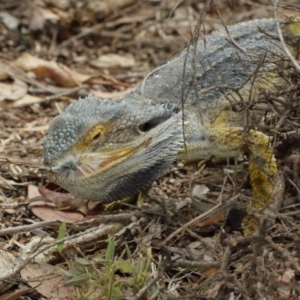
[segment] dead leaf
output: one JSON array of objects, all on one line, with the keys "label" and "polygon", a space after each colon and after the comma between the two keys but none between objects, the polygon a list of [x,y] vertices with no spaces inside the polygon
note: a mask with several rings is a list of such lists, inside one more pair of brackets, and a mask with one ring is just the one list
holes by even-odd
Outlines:
[{"label": "dead leaf", "polygon": [[0,12],[0,18],[1,20],[7,28],[7,29],[12,30],[16,29],[17,28],[19,24],[19,20],[10,14],[6,12]]},{"label": "dead leaf", "polygon": [[35,263],[33,264],[27,264],[25,268],[21,270],[21,277],[32,287],[36,289],[39,293],[48,298],[64,300],[71,299],[70,295],[74,292],[74,287],[66,287],[62,286],[64,279],[59,269],[51,265],[44,263]]},{"label": "dead leaf", "polygon": [[31,31],[35,31],[42,30],[44,26],[45,22],[45,20],[43,12],[41,8],[37,6],[34,6],[32,9],[31,13],[31,17],[29,21],[29,28]]},{"label": "dead leaf", "polygon": [[65,10],[69,8],[70,6],[70,1],[68,0],[46,0],[45,2],[50,5],[62,10]]},{"label": "dead leaf", "polygon": [[187,198],[183,199],[178,201],[177,200],[175,204],[177,212],[179,210],[180,210],[185,207],[191,204],[191,200],[190,198]]},{"label": "dead leaf", "polygon": [[129,93],[134,89],[131,88],[129,88],[122,91],[107,92],[103,92],[98,90],[91,90],[91,93],[95,96],[104,99],[110,99],[118,97],[125,95]]},{"label": "dead leaf", "polygon": [[[13,269],[15,268],[17,264],[16,259],[9,251],[7,251],[0,249],[0,273],[2,277],[3,277],[12,273]],[[0,279],[0,294],[1,294],[8,289],[13,285],[13,283],[8,281],[1,281]]]},{"label": "dead leaf", "polygon": [[54,260],[56,251],[56,247],[53,247],[55,244],[56,239],[47,235],[43,233],[42,237],[36,236],[32,236],[32,237],[29,242],[28,240],[25,245],[16,241],[17,240],[13,240],[13,244],[15,244],[20,248],[19,253],[19,257],[24,261],[29,258],[28,257],[28,256],[35,252],[41,247],[41,242],[43,245],[47,245],[50,247],[41,253],[36,255],[32,260],[36,263],[47,263]]},{"label": "dead leaf", "polygon": [[74,87],[83,83],[87,81],[93,77],[90,75],[82,74],[73,70],[62,64],[52,61],[47,61],[33,56],[28,53],[25,53],[17,59],[14,63],[15,66],[27,72],[30,71],[34,72],[35,74],[44,78],[49,78],[54,82],[62,86],[67,87]]},{"label": "dead leaf", "polygon": [[27,93],[24,97],[12,103],[14,104],[10,105],[13,107],[20,107],[28,105],[32,105],[33,104],[42,102],[40,97],[33,96],[28,94]]},{"label": "dead leaf", "polygon": [[[137,2],[137,0],[101,0],[103,1],[95,0],[90,0],[86,2],[84,6],[76,6],[78,7],[76,13],[76,14],[78,18],[81,22],[86,22],[84,21],[90,22],[90,20],[96,19],[103,18],[108,15],[125,7]],[[74,5],[74,0],[72,2]]]},{"label": "dead leaf", "polygon": [[83,204],[85,207],[88,200],[79,199],[74,197],[69,193],[61,193],[50,190],[39,184],[38,189],[39,191],[42,196],[55,204],[56,208],[62,209],[66,209],[76,211],[78,211],[81,207]]},{"label": "dead leaf", "polygon": [[35,131],[44,132],[42,131],[47,131],[49,127],[49,125],[44,125],[40,126],[32,127],[16,128],[11,129],[14,131],[29,131],[27,132]]},{"label": "dead leaf", "polygon": [[67,23],[65,24],[69,24],[74,20],[73,18],[73,14],[70,14],[70,10],[63,10],[53,7],[52,6],[51,13],[52,11],[52,16],[50,15],[50,11],[48,11],[46,10],[45,18],[53,21],[54,14],[57,16],[54,18],[58,18],[59,20],[59,21]]},{"label": "dead leaf", "polygon": [[294,278],[295,275],[295,271],[289,268],[285,270],[285,272],[278,278],[280,282],[280,284],[278,288],[277,287],[278,292],[282,298],[283,299],[290,299],[291,293],[291,282]]},{"label": "dead leaf", "polygon": [[205,185],[197,184],[198,185],[194,185],[192,191],[192,195],[195,197],[200,197],[200,196],[208,193],[209,192],[209,188]]},{"label": "dead leaf", "polygon": [[19,290],[9,293],[3,294],[5,295],[0,296],[0,300],[16,300],[20,299],[20,297],[34,290],[35,289],[30,288],[26,288],[26,289]]},{"label": "dead leaf", "polygon": [[31,184],[29,185],[28,186],[27,191],[27,195],[28,199],[32,199],[32,198],[41,196],[40,192],[39,191],[37,186]]},{"label": "dead leaf", "polygon": [[7,74],[8,73],[3,70],[0,70],[0,81],[7,80],[5,79],[9,78],[9,75]]},{"label": "dead leaf", "polygon": [[0,154],[0,162],[12,163],[12,164],[25,166],[35,168],[46,169],[48,168],[44,167],[42,163],[26,159],[22,159],[22,158],[16,156],[12,156]]},{"label": "dead leaf", "polygon": [[199,228],[203,227],[216,224],[219,222],[224,220],[225,219],[225,215],[223,211],[221,211],[206,219],[196,224]]},{"label": "dead leaf", "polygon": [[34,206],[30,206],[32,213],[40,219],[44,221],[59,221],[69,223],[75,223],[83,220],[84,216],[82,214],[74,212],[70,212],[60,211],[50,207],[48,207],[49,203],[43,202],[45,201],[41,201],[39,202],[34,202]]},{"label": "dead leaf", "polygon": [[195,184],[192,188],[192,196],[191,198],[193,206],[201,213],[205,212],[212,208],[215,204],[207,201],[206,202],[206,198],[202,197],[209,192],[209,187],[208,189],[206,185],[199,184]]},{"label": "dead leaf", "polygon": [[28,88],[27,84],[24,82],[20,80],[16,79],[13,84],[4,84],[0,83],[0,101],[7,100],[17,100],[23,97],[27,94]]},{"label": "dead leaf", "polygon": [[[22,92],[24,95],[19,98],[11,95],[15,92],[12,91],[13,87],[11,84],[3,83],[0,82],[0,107],[5,107],[9,106],[14,107],[19,107],[36,103],[40,103],[41,102],[41,98],[27,94],[27,89],[25,94],[24,93],[25,89],[23,86],[23,92]],[[1,79],[1,70],[0,72],[0,81]],[[21,93],[21,92],[19,92],[19,97]],[[8,99],[5,102],[4,99]],[[13,102],[10,100],[14,100]],[[15,94],[16,96],[16,91]]]},{"label": "dead leaf", "polygon": [[91,61],[91,65],[95,67],[102,68],[113,68],[111,67],[120,68],[125,68],[132,67],[135,65],[135,61],[134,57],[130,54],[123,55],[123,56],[116,54],[112,53],[104,55],[101,55],[98,59]]},{"label": "dead leaf", "polygon": [[[37,187],[32,185],[28,186],[28,197],[30,201],[29,206],[33,214],[42,220],[64,221],[68,223],[74,223],[83,220],[84,216],[87,212],[86,200],[76,199],[71,194],[67,194],[59,193],[49,190],[42,186]],[[69,211],[62,211],[67,210]]]},{"label": "dead leaf", "polygon": [[203,273],[208,277],[210,277],[217,273],[220,269],[218,268],[211,268],[207,270]]},{"label": "dead leaf", "polygon": [[16,190],[13,186],[12,187],[11,181],[7,180],[0,175],[0,187],[1,189]]}]

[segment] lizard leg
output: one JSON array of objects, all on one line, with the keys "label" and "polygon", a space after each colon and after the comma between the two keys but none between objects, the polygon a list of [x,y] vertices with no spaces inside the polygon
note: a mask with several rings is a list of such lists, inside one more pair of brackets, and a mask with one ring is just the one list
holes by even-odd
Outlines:
[{"label": "lizard leg", "polygon": [[[270,144],[269,137],[259,131],[251,130],[246,134],[242,128],[233,127],[229,128],[214,128],[211,134],[210,139],[216,146],[217,151],[216,155],[223,156],[233,156],[230,154],[237,153],[240,151],[248,153],[249,159],[249,166],[250,178],[252,189],[252,197],[257,200],[250,204],[248,208],[253,207],[257,209],[261,208],[271,199],[274,186],[273,187],[272,178],[277,172],[277,165],[273,154],[273,150]],[[248,235],[254,232],[256,228],[254,221],[248,216],[243,220],[243,230],[245,235]]]},{"label": "lizard leg", "polygon": [[[249,166],[250,178],[252,189],[252,197],[260,201],[254,201],[250,206],[259,209],[263,207],[271,198],[274,187],[272,181],[273,176],[277,173],[277,166],[276,161],[273,154],[273,150],[269,143],[269,137],[260,132],[256,131],[251,131],[248,138],[249,158]],[[252,219],[248,216],[246,216],[243,221],[244,234],[248,235],[254,232],[256,228]]]}]

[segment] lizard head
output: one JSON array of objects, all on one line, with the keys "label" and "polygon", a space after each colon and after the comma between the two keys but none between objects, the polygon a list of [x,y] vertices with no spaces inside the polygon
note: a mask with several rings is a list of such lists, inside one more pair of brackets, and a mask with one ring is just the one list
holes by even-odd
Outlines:
[{"label": "lizard head", "polygon": [[153,105],[149,102],[135,101],[133,92],[129,101],[113,100],[104,100],[96,98],[90,95],[84,99],[80,99],[69,105],[62,114],[54,118],[50,125],[44,145],[44,163],[50,170],[48,174],[50,179],[63,187],[76,197],[104,202],[110,202],[130,196],[147,187],[155,180],[162,175],[175,159],[183,143],[183,136],[181,122],[181,115],[175,111],[173,107],[168,107],[161,105]]}]

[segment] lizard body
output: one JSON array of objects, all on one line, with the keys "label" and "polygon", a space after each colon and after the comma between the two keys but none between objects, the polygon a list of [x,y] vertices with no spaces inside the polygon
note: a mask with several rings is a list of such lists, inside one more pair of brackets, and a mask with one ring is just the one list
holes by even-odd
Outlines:
[{"label": "lizard body", "polygon": [[[263,19],[236,24],[215,32],[201,40],[194,46],[182,51],[166,64],[151,73],[137,89],[129,94],[112,100],[98,99],[90,95],[69,105],[66,110],[51,123],[45,143],[44,161],[51,169],[50,178],[78,197],[104,202],[111,202],[134,194],[148,186],[164,172],[176,158],[189,160],[202,159],[214,155],[220,157],[233,157],[242,151],[249,154],[250,177],[253,190],[253,198],[265,203],[270,199],[273,188],[271,177],[278,172],[268,137],[259,131],[251,130],[245,135],[244,128],[249,120],[244,112],[233,108],[237,103],[253,99],[260,90],[267,89],[269,93],[276,95],[289,84],[289,60],[278,38],[276,23],[273,19]],[[281,27],[292,54],[297,57],[300,38],[300,17],[281,21]],[[265,104],[256,104],[250,117],[258,123],[268,108]],[[184,101],[184,111],[182,112],[182,101]]]}]

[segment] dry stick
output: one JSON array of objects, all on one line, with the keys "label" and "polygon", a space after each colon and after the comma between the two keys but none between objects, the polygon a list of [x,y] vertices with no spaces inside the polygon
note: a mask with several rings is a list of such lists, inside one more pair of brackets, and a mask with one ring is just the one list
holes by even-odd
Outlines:
[{"label": "dry stick", "polygon": [[294,269],[297,273],[300,273],[300,266],[295,259],[287,250],[283,248],[279,245],[274,243],[271,236],[265,236],[264,238],[271,248],[272,248],[280,254],[281,254],[282,258],[286,259]]},{"label": "dry stick", "polygon": [[175,3],[173,7],[172,7],[168,17],[164,23],[162,30],[164,34],[165,32],[167,27],[172,14],[174,13],[177,8],[177,7],[184,1],[180,0],[176,3]]},{"label": "dry stick", "polygon": [[194,268],[199,269],[204,271],[208,269],[215,268],[220,268],[221,264],[220,262],[210,262],[196,261],[192,261],[183,259],[179,259],[175,261],[173,261],[171,262],[170,267],[175,268],[179,268],[177,267],[184,268]]},{"label": "dry stick", "polygon": [[[43,166],[41,162],[32,161],[28,160],[25,160],[17,156],[9,156],[5,154],[7,153],[1,153],[0,156],[0,162],[10,163],[16,165],[27,166],[27,167],[43,169],[49,170],[49,168],[45,166]],[[3,155],[5,156],[2,156]]]},{"label": "dry stick", "polygon": [[[207,211],[211,208],[211,205],[209,204],[202,203],[196,199],[195,198],[192,191],[194,183],[196,179],[192,179],[189,186],[189,190],[190,190],[189,194],[191,195],[192,203],[196,209],[200,212]],[[223,194],[225,186],[227,180],[227,176],[225,176],[223,180],[223,184],[221,190],[217,199],[217,200],[219,203],[222,199]],[[235,187],[234,183],[232,181],[233,186]],[[199,207],[200,206],[202,207]]]},{"label": "dry stick", "polygon": [[242,294],[245,300],[249,300],[253,299],[249,297],[248,294],[246,287],[243,285],[242,284],[240,281],[235,278],[234,277],[233,283],[240,291]]},{"label": "dry stick", "polygon": [[38,228],[44,227],[50,225],[57,224],[57,221],[42,221],[40,222],[28,225],[19,226],[11,228],[8,228],[0,230],[0,236],[8,235],[11,234],[18,233],[22,231],[29,231]]},{"label": "dry stick", "polygon": [[[186,49],[186,53],[184,58],[184,62],[182,75],[181,78],[183,84],[181,86],[181,104],[182,122],[183,134],[184,150],[187,154],[187,147],[185,137],[185,103],[188,95],[185,90],[186,86],[185,84],[186,68],[187,63],[190,50],[192,46],[193,54],[194,54],[192,59],[193,59],[192,65],[193,69],[193,82],[196,93],[196,99],[200,109],[200,97],[199,99],[200,93],[196,88],[197,86],[196,73],[195,64],[197,45],[200,30],[203,18],[206,12],[205,8],[201,13],[197,21],[197,23],[192,33],[192,37]],[[208,8],[211,6],[212,0],[207,0],[205,3],[205,7]],[[202,119],[201,108],[200,110],[199,108],[199,114],[201,121]]]},{"label": "dry stick", "polygon": [[300,195],[300,190],[298,186],[289,178],[287,180],[292,184],[290,185],[294,185],[292,186],[296,189],[297,193],[297,197],[298,196]]},{"label": "dry stick", "polygon": [[68,229],[69,228],[75,231],[80,231],[86,227],[87,229],[91,227],[92,226],[97,226],[101,224],[105,224],[109,222],[122,222],[127,223],[131,221],[132,217],[136,217],[138,218],[145,217],[149,217],[149,215],[161,216],[161,207],[160,205],[156,205],[151,209],[141,209],[141,211],[135,211],[128,213],[124,213],[108,215],[102,215],[98,217],[89,220],[85,220],[77,223],[68,225]]},{"label": "dry stick", "polygon": [[231,256],[231,247],[229,244],[225,249],[220,266],[220,273],[222,274],[222,278],[219,281],[213,288],[209,290],[209,292],[208,296],[212,297],[217,294],[224,285],[224,281],[225,283],[229,277],[227,271],[227,267],[228,267]]},{"label": "dry stick", "polygon": [[[34,104],[42,103],[55,100],[58,98],[74,93],[84,88],[88,88],[87,87],[86,85],[82,85],[74,88],[67,89],[61,92],[59,92],[56,94],[42,98],[39,100],[34,102]],[[20,107],[29,105],[33,105],[31,104],[24,103],[24,104],[18,106]]]},{"label": "dry stick", "polygon": [[145,97],[145,88],[147,81],[150,77],[152,75],[158,71],[166,67],[167,65],[175,63],[182,58],[181,57],[180,55],[179,57],[156,68],[149,72],[143,80],[141,86],[141,92],[144,97]]},{"label": "dry stick", "polygon": [[202,221],[207,218],[214,214],[218,211],[222,209],[222,210],[231,205],[239,196],[240,195],[237,195],[233,197],[224,204],[222,202],[212,208],[204,213],[188,222],[178,229],[168,236],[165,240],[161,245],[162,246],[166,245],[167,242],[171,240],[174,236],[178,234],[182,231],[183,231],[190,226],[191,226],[197,222]]},{"label": "dry stick", "polygon": [[[110,222],[128,222],[133,217],[147,217],[149,213],[152,214],[159,213],[162,207],[158,206],[155,206],[153,210],[146,212],[138,212],[140,211],[129,213],[125,213],[117,215],[106,215],[91,219],[86,221],[82,221],[78,223],[74,224],[69,224],[68,227],[73,230],[81,231],[89,228],[92,226],[96,226]],[[0,236],[18,233],[22,231],[29,231],[38,228],[44,227],[50,225],[57,225],[61,222],[57,221],[42,221],[37,223],[28,225],[19,226],[11,228],[7,228],[0,230]]]},{"label": "dry stick", "polygon": [[220,270],[223,274],[222,274],[224,279],[225,277],[226,279],[227,273],[227,268],[229,264],[231,253],[231,247],[230,245],[226,247],[224,253],[223,252],[223,257],[221,265]]},{"label": "dry stick", "polygon": [[[274,217],[282,217],[295,216],[299,216],[300,214],[300,210],[297,210],[297,211],[282,213],[275,214]],[[281,209],[286,209],[286,207],[285,207]]]},{"label": "dry stick", "polygon": [[[40,254],[49,249],[52,247],[56,246],[56,245],[64,242],[70,239],[70,237],[66,237],[64,238],[59,240],[49,245],[45,245],[40,248],[40,249],[30,255],[24,260],[20,262],[19,263],[16,267],[17,268],[13,270],[8,274],[2,277],[0,275],[0,281],[6,281],[10,279],[22,270],[28,263],[32,262],[33,259]],[[80,234],[79,234],[76,236],[80,236]],[[86,232],[82,233],[81,234],[86,234],[84,233]]]},{"label": "dry stick", "polygon": [[[96,24],[90,28],[88,28],[75,35],[64,41],[57,46],[55,50],[58,52],[59,51],[63,48],[70,44],[74,41],[78,40],[90,34],[95,32],[99,32],[107,26],[109,26],[115,23],[114,19],[116,18],[113,16],[107,19],[103,20],[103,22]],[[131,12],[132,9],[131,6],[126,9],[122,9],[122,10],[125,14],[127,12]]]},{"label": "dry stick", "polygon": [[298,72],[300,72],[300,67],[299,65],[289,50],[284,40],[281,29],[279,24],[278,13],[278,0],[275,0],[274,7],[274,17],[276,24],[279,38],[281,42],[285,52],[290,59],[292,63]]},{"label": "dry stick", "polygon": [[[7,74],[13,78],[15,77],[29,84],[31,84],[40,88],[43,90],[55,95],[42,98],[34,103],[42,103],[48,101],[54,100],[62,96],[63,96],[76,92],[81,89],[86,87],[85,85],[74,87],[76,88],[72,88],[64,89],[62,92],[61,89],[50,87],[45,86],[40,83],[36,80],[29,77],[25,72],[18,68],[12,65],[11,63],[0,60],[0,66],[4,69]],[[24,104],[19,106],[23,106],[32,105],[32,103],[28,104],[26,103]]]},{"label": "dry stick", "polygon": [[158,299],[158,297],[160,293],[163,288],[164,287],[158,287],[157,289],[152,295],[149,299],[150,300],[154,300]]},{"label": "dry stick", "polygon": [[24,71],[17,67],[12,65],[12,63],[2,60],[0,60],[0,65],[1,69],[5,71],[11,78],[15,78],[15,77],[29,84],[31,84],[40,88],[43,90],[53,94],[56,92],[55,89],[56,88],[52,88],[45,86],[36,80],[32,78],[29,77]]},{"label": "dry stick", "polygon": [[[46,251],[49,250],[55,246],[64,242],[72,240],[72,245],[76,244],[76,239],[77,239],[88,234],[93,232],[97,230],[93,227],[83,232],[81,232],[77,234],[60,239],[50,244],[41,246],[38,250],[28,256],[25,260],[21,261],[18,261],[18,264],[16,264],[16,268],[10,272],[10,273],[6,275],[1,277],[1,273],[0,276],[0,282],[8,280],[14,276],[22,270],[26,265],[34,260],[34,258]],[[110,228],[114,228],[114,226],[119,226],[118,230],[120,230],[124,227],[122,223],[114,223],[116,224],[112,224],[106,228],[105,228],[108,232]],[[42,237],[41,242],[43,239]]]},{"label": "dry stick", "polygon": [[72,43],[72,42],[82,38],[83,37],[92,33],[96,31],[99,31],[104,28],[105,23],[99,23],[101,24],[97,24],[94,26],[85,30],[84,30],[78,34],[73,36],[70,38],[64,41],[59,45],[56,47],[56,51],[59,51],[66,46]]},{"label": "dry stick", "polygon": [[205,241],[205,238],[199,235],[192,230],[188,228],[187,227],[186,231],[192,238],[200,242],[202,246],[212,251],[215,251],[215,249]]},{"label": "dry stick", "polygon": [[138,293],[136,294],[135,299],[136,300],[145,299],[143,298],[145,294],[147,291],[148,290],[162,277],[162,273],[160,271],[150,282],[141,289],[140,289]]}]

